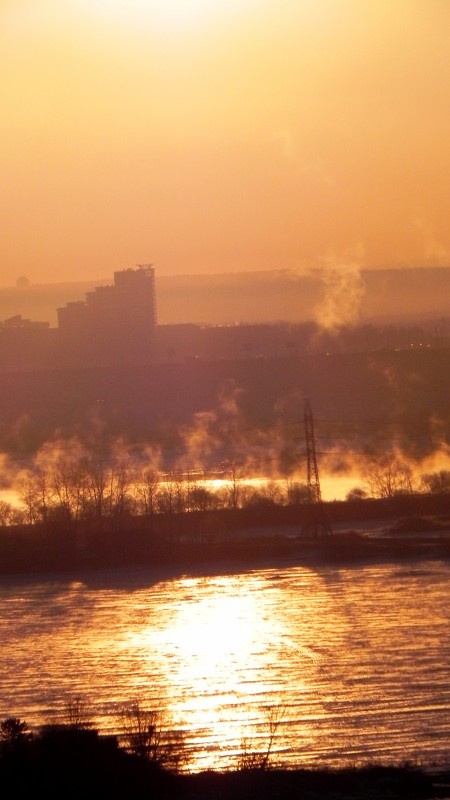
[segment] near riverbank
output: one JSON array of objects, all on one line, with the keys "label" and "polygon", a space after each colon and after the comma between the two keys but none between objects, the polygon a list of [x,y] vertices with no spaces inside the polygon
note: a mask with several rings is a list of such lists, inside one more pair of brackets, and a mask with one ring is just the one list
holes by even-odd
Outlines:
[{"label": "near riverbank", "polygon": [[[130,752],[119,746],[115,736],[100,736],[97,731],[69,726],[49,726],[36,736],[19,733],[16,738],[2,736],[0,744],[0,780],[4,786],[14,787],[14,797],[42,795],[48,798],[63,797],[68,800],[82,796],[97,796],[150,797],[154,800],[248,800],[253,797],[262,800],[367,800],[446,800],[450,797],[450,771],[438,772],[408,764],[389,766],[373,764],[354,768],[322,770],[262,768],[244,769],[221,772],[212,770],[198,773],[173,772],[164,768],[156,761]],[[8,720],[19,729],[20,721]],[[2,726],[2,732],[10,730]]]}]

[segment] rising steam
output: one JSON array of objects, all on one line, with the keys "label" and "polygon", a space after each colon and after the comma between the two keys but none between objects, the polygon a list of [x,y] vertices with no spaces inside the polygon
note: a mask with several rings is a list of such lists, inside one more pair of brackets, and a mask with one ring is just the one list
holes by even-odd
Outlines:
[{"label": "rising steam", "polygon": [[[156,442],[130,442],[123,436],[103,439],[102,448],[87,433],[87,438],[55,436],[44,443],[35,453],[20,457],[0,453],[1,489],[15,489],[30,474],[47,474],[83,460],[111,465],[115,470],[124,464],[133,476],[146,471],[163,475],[171,472],[223,476],[238,466],[242,479],[293,480],[306,484],[305,434],[303,424],[303,394],[300,388],[276,403],[273,423],[262,430],[250,425],[242,407],[244,392],[232,381],[225,381],[219,393],[214,407],[194,415],[190,424],[182,427],[168,440],[161,438]],[[401,464],[404,474],[410,473],[419,481],[421,475],[450,469],[450,450],[445,440],[446,427],[440,419],[434,418],[424,422],[427,434],[418,452],[417,441],[411,442],[399,425],[397,441],[393,427],[381,424],[374,430],[362,429],[360,425],[321,420],[316,426],[319,467],[322,479],[334,477],[351,477],[356,485],[373,466],[380,463],[381,455]]]},{"label": "rising steam", "polygon": [[338,332],[342,327],[355,325],[358,321],[360,316],[361,301],[366,291],[365,283],[361,275],[360,263],[362,256],[362,247],[358,246],[353,252],[339,256],[332,253],[323,258],[322,280],[324,289],[324,297],[321,303],[315,307],[315,320],[321,329],[331,333]]}]

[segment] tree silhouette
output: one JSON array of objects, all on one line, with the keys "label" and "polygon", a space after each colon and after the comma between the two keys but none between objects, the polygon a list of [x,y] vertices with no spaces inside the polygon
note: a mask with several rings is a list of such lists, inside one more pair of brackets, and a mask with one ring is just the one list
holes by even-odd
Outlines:
[{"label": "tree silhouette", "polygon": [[32,735],[28,728],[27,723],[15,717],[10,717],[0,721],[0,751],[2,755],[8,753],[15,752],[28,743],[31,739]]}]

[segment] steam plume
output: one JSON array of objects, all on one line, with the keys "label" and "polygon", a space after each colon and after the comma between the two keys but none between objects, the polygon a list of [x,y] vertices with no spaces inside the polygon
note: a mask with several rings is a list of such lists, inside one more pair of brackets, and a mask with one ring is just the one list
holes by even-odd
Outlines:
[{"label": "steam plume", "polygon": [[315,320],[320,327],[329,332],[337,331],[342,327],[355,324],[359,320],[361,300],[366,290],[365,284],[360,272],[360,262],[362,254],[362,247],[358,246],[352,254],[337,256],[331,253],[323,259],[324,266],[322,276],[325,293],[324,299],[315,309]]}]

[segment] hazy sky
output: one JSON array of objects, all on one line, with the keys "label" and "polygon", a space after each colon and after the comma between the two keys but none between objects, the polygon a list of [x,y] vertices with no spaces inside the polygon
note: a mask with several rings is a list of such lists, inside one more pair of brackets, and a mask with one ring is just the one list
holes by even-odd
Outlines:
[{"label": "hazy sky", "polygon": [[0,71],[2,76],[0,142],[1,187],[0,242],[0,285],[13,285],[22,274],[34,283],[109,277],[117,269],[153,261],[158,274],[315,268],[325,259],[355,259],[364,267],[394,264],[450,264],[450,0],[0,0]]}]

